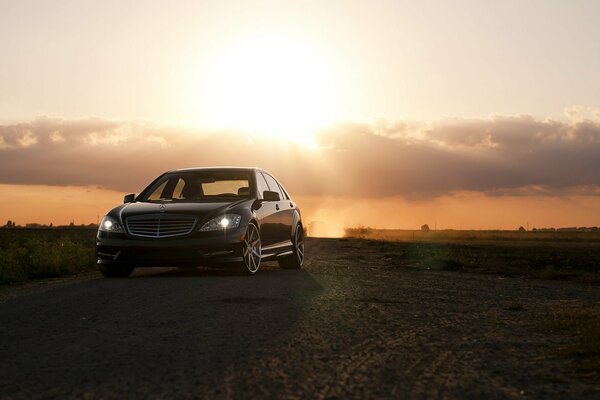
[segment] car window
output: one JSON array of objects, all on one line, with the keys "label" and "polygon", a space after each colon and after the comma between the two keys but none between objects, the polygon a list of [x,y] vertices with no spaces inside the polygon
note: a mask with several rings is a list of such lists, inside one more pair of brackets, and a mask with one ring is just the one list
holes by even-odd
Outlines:
[{"label": "car window", "polygon": [[183,193],[185,185],[185,181],[181,178],[177,178],[177,179],[176,183],[174,187],[173,196],[171,196],[175,199],[183,199],[184,197]]},{"label": "car window", "polygon": [[248,188],[248,180],[222,180],[213,182],[205,183],[201,183],[202,191],[203,195],[208,196],[237,196],[241,192],[243,188]]},{"label": "car window", "polygon": [[280,194],[281,199],[285,198],[284,197],[280,189],[278,184],[274,178],[268,174],[264,173],[263,174],[263,175],[268,185],[269,189],[270,190],[276,192]]},{"label": "car window", "polygon": [[266,190],[270,190],[262,174],[260,172],[256,174],[257,185],[258,193],[258,197],[262,199],[263,197],[263,192]]},{"label": "car window", "polygon": [[279,186],[280,190],[283,195],[282,199],[286,199],[289,200],[290,198],[288,194],[281,184],[279,184]]},{"label": "car window", "polygon": [[243,171],[201,171],[199,172],[189,172],[173,173],[165,176],[155,183],[147,193],[142,196],[141,201],[163,201],[168,200],[191,201],[199,201],[213,199],[211,198],[249,197],[251,192],[250,187],[249,172]]},{"label": "car window", "polygon": [[160,200],[162,197],[163,192],[167,184],[168,180],[166,180],[163,182],[158,184],[147,197],[148,200]]}]

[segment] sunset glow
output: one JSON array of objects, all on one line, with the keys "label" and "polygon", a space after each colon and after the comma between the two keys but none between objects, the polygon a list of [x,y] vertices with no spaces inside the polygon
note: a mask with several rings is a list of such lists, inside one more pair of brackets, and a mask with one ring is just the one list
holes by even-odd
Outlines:
[{"label": "sunset glow", "polygon": [[336,74],[326,55],[319,51],[318,47],[299,38],[281,36],[275,34],[248,38],[238,42],[225,43],[212,57],[204,72],[193,79],[192,91],[186,101],[198,107],[196,125],[205,125],[215,128],[231,128],[247,132],[262,134],[272,138],[283,138],[314,147],[314,134],[316,130],[334,121],[338,116],[337,106],[342,100],[336,87]]},{"label": "sunset glow", "polygon": [[[154,176],[173,168],[214,165],[251,165],[268,169],[285,182],[288,190],[311,205],[304,208],[307,221],[331,218],[337,227],[355,224],[413,228],[434,218],[447,228],[514,228],[528,222],[546,226],[600,224],[600,97],[600,51],[598,47],[600,3],[592,1],[560,2],[533,0],[525,6],[515,1],[490,4],[472,0],[424,3],[385,0],[374,3],[336,0],[294,3],[274,1],[220,2],[181,0],[172,5],[152,1],[106,2],[101,6],[79,1],[60,8],[48,2],[25,0],[0,5],[0,33],[9,40],[0,42],[3,61],[0,77],[0,178],[7,203],[0,213],[0,225],[9,219],[27,222],[94,222],[108,205],[121,202],[124,193],[139,192]],[[355,205],[369,201],[381,204],[380,210],[402,210],[395,214],[358,212]],[[18,205],[43,195],[49,205],[26,212]]]}]

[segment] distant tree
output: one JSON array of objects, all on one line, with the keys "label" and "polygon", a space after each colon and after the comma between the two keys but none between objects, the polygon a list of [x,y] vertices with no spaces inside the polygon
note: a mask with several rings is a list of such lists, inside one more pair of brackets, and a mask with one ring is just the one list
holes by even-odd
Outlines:
[{"label": "distant tree", "polygon": [[8,220],[4,227],[9,228],[13,227],[12,226],[12,221],[10,220]]},{"label": "distant tree", "polygon": [[425,224],[421,226],[421,231],[425,231],[425,232],[430,230],[429,226],[427,225],[429,224]]},{"label": "distant tree", "polygon": [[527,230],[522,226],[521,225],[518,229],[519,232],[524,232]]}]

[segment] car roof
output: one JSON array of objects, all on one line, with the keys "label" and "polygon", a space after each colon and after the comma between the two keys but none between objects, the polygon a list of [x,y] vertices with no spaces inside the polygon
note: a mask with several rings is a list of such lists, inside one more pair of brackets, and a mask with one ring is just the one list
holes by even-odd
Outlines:
[{"label": "car roof", "polygon": [[175,169],[167,172],[187,172],[204,171],[225,170],[223,171],[239,170],[243,170],[250,171],[260,169],[256,167],[228,166],[216,166],[212,167],[194,167]]},{"label": "car roof", "polygon": [[250,172],[255,171],[259,171],[264,172],[270,175],[272,175],[270,172],[262,168],[256,167],[232,166],[213,166],[211,167],[194,167],[175,169],[167,171],[167,173],[182,172],[189,172],[212,171],[246,171]]}]

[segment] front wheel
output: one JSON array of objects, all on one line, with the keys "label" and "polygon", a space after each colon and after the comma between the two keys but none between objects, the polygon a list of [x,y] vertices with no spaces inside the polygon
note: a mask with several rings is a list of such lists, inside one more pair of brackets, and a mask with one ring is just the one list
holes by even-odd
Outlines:
[{"label": "front wheel", "polygon": [[304,232],[302,227],[299,223],[296,227],[295,233],[292,239],[293,247],[291,255],[283,257],[278,260],[280,267],[286,269],[301,269],[303,265],[305,255],[304,236]]},{"label": "front wheel", "polygon": [[113,278],[124,278],[130,276],[134,269],[134,267],[123,266],[119,266],[99,265],[99,269],[104,277]]},{"label": "front wheel", "polygon": [[257,227],[254,223],[249,223],[244,239],[242,253],[242,260],[238,266],[238,272],[245,275],[254,275],[259,270],[261,262],[261,244],[260,233]]}]

